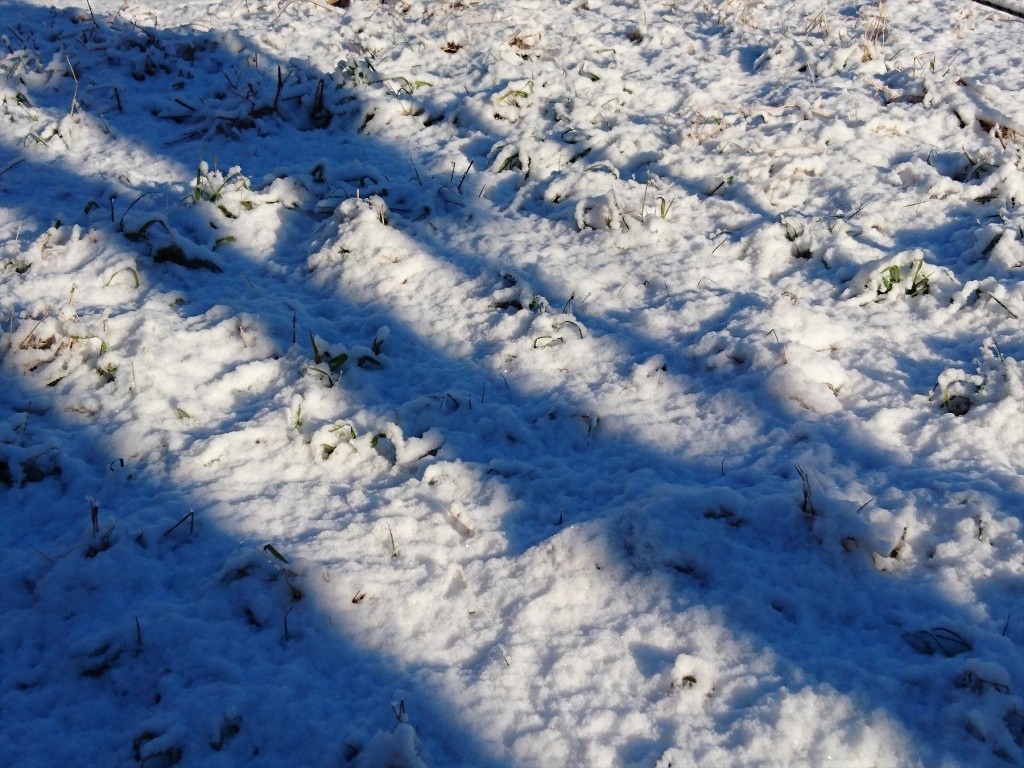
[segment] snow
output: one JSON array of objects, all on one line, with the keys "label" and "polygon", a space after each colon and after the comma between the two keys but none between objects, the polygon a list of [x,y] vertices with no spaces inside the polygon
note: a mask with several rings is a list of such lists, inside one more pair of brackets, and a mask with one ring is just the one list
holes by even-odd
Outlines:
[{"label": "snow", "polygon": [[55,8],[34,0],[0,0],[0,269],[0,559],[0,753],[10,765],[597,766],[974,766],[1024,764],[1024,108],[1020,20],[972,2],[790,4],[741,0],[342,2],[104,0]]}]

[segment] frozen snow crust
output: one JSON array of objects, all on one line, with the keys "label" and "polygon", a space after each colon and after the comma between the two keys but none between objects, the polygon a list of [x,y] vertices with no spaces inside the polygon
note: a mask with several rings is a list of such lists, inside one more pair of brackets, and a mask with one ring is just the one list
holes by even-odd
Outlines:
[{"label": "frozen snow crust", "polygon": [[88,6],[0,0],[0,318],[0,665],[0,754],[9,766],[996,766],[1024,764],[1024,75],[1019,21],[971,2],[539,2],[318,2],[95,0]]}]

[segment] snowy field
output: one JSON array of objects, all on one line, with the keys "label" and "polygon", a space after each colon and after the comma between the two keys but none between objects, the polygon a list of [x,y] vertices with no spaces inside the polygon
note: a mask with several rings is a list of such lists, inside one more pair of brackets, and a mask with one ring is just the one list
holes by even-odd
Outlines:
[{"label": "snowy field", "polygon": [[0,0],[0,599],[0,754],[6,766],[605,767],[609,766],[1024,766],[1024,21],[967,0],[756,2],[749,0],[353,0],[332,6],[310,0],[70,0]]}]

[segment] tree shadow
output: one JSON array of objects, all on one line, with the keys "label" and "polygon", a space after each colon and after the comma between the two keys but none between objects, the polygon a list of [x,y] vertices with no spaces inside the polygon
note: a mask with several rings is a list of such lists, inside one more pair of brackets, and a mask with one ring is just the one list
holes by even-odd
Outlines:
[{"label": "tree shadow", "polygon": [[[146,291],[183,298],[174,311],[184,323],[202,329],[239,317],[269,340],[261,351],[290,365],[295,381],[323,376],[361,409],[399,417],[401,434],[381,432],[394,442],[440,432],[443,444],[393,472],[421,478],[434,459],[477,465],[517,501],[499,523],[513,559],[576,523],[605,521],[610,558],[668,582],[679,610],[700,602],[721,613],[727,626],[783,660],[793,679],[847,694],[864,712],[888,711],[924,756],[961,755],[963,735],[934,734],[928,719],[960,700],[944,678],[956,664],[924,637],[937,625],[968,640],[983,654],[1006,652],[1007,644],[934,587],[892,578],[841,549],[842,537],[871,538],[854,505],[821,491],[801,510],[801,480],[792,467],[774,468],[792,483],[792,496],[762,496],[756,470],[722,476],[714,461],[682,459],[624,429],[601,428],[566,388],[526,386],[482,362],[500,351],[500,341],[438,340],[402,306],[386,306],[337,271],[311,276],[297,240],[315,251],[330,239],[336,215],[309,202],[383,196],[394,213],[390,224],[419,249],[417,267],[468,297],[505,295],[499,267],[425,237],[411,181],[410,148],[355,133],[367,116],[356,91],[336,102],[349,111],[328,116],[321,96],[330,76],[274,60],[236,35],[144,28],[79,10],[58,14],[6,1],[0,8],[21,30],[54,31],[39,46],[64,51],[61,34],[86,46],[137,39],[122,55],[135,57],[143,86],[129,94],[86,84],[93,75],[77,71],[83,116],[101,115],[107,130],[168,167],[166,183],[144,190],[125,178],[93,178],[57,161],[31,158],[31,147],[4,146],[0,193],[25,220],[24,238],[49,231],[53,206],[61,209],[62,227],[99,228],[129,254]],[[204,481],[172,488],[151,451],[122,468],[123,446],[110,444],[115,429],[60,415],[62,383],[8,376],[4,447],[9,475],[5,552],[16,551],[5,574],[13,620],[5,623],[4,645],[40,662],[12,677],[3,706],[15,710],[44,678],[39,667],[60,661],[67,684],[45,693],[48,712],[30,711],[4,737],[25,764],[63,759],[127,762],[133,751],[172,760],[178,748],[232,765],[256,755],[275,764],[324,747],[323,764],[346,760],[348,733],[356,746],[405,716],[391,708],[399,698],[434,764],[498,764],[464,719],[408,662],[347,642],[338,614],[315,607],[303,562],[293,567],[280,540],[238,542],[214,525],[216,502],[204,498]],[[201,205],[183,207],[193,169],[216,145],[267,191],[277,176],[303,180],[280,224],[301,234],[272,237],[268,249],[253,253],[217,215],[216,186],[197,193]],[[234,397],[219,420],[182,430],[175,447],[185,453],[273,405],[278,388]],[[586,331],[639,364],[662,351],[612,322],[594,322]],[[346,364],[338,382],[315,346],[327,337],[351,350],[368,348],[377,364]],[[66,108],[73,85],[66,76],[26,89],[27,109]],[[227,85],[199,105],[173,95],[174,85],[224,69]],[[73,123],[57,120],[33,133],[41,142],[75,142]],[[922,716],[908,720],[906,666],[917,669]],[[837,599],[819,616],[791,594],[832,593]],[[189,727],[161,716],[161,707],[211,715]],[[510,306],[478,319],[494,325],[529,309]],[[643,669],[670,662],[643,647],[635,652]],[[819,426],[807,431],[841,449],[843,434]],[[89,505],[71,503],[87,495],[97,500],[98,525],[89,527]],[[27,652],[8,627],[25,627],[35,650]],[[799,420],[774,413],[777,424],[799,433]],[[443,214],[452,203],[439,192],[428,202]],[[391,329],[381,353],[372,347],[381,326]],[[630,744],[620,757],[628,763],[644,750]],[[22,304],[4,308],[5,315],[38,311]],[[84,572],[89,580],[69,592],[68,585]],[[331,419],[305,425],[307,437]],[[217,287],[196,291],[197,276]],[[746,417],[763,425],[754,403]],[[354,203],[352,216],[373,208]],[[49,337],[35,335],[42,353]],[[546,293],[539,275],[528,279]]]}]

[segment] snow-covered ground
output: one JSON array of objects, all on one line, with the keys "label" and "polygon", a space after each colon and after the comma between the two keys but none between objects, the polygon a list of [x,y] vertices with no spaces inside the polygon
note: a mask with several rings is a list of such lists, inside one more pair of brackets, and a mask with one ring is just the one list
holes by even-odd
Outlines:
[{"label": "snow-covered ground", "polygon": [[337,4],[252,0],[43,2],[0,0],[0,356],[0,754],[9,766],[821,766],[1024,766],[1024,22],[966,0],[792,3],[740,0],[354,0]]}]

